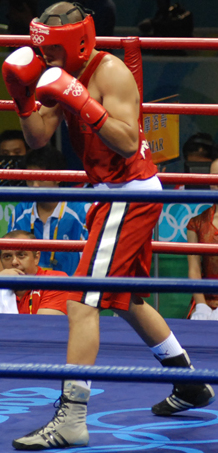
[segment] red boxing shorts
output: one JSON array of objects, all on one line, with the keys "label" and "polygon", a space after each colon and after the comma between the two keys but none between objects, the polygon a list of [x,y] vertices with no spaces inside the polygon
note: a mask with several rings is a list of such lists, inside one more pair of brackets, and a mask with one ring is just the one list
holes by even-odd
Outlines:
[{"label": "red boxing shorts", "polygon": [[[111,203],[101,203],[93,204],[87,214],[87,225],[89,232],[89,237],[79,264],[74,276],[92,276],[96,278],[103,278],[108,276],[115,277],[148,277],[150,270],[152,254],[151,242],[153,229],[157,222],[162,209],[162,204],[158,203],[137,203],[115,202]],[[74,291],[69,293],[68,300],[74,300],[94,307],[105,308],[114,308],[122,310],[128,310],[131,296],[131,293],[124,292],[122,293],[103,293],[91,291],[82,292]],[[149,294],[139,294],[144,297],[149,296]]]}]

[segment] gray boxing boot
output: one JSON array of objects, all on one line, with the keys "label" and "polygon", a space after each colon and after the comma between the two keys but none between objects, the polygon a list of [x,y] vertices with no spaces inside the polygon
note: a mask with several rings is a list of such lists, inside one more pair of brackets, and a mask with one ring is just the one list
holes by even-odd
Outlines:
[{"label": "gray boxing boot", "polygon": [[[157,404],[152,407],[152,411],[155,415],[164,416],[169,416],[175,413],[187,410],[191,408],[197,408],[206,406],[212,403],[215,399],[215,394],[213,389],[210,385],[206,384],[175,384],[171,395],[161,402]],[[172,358],[162,360],[161,363],[164,367],[178,367],[193,368],[190,361],[189,357],[186,351],[184,349],[182,354]],[[159,359],[156,355],[155,357],[159,360]]]},{"label": "gray boxing boot", "polygon": [[25,436],[15,440],[12,443],[13,447],[18,450],[39,450],[54,449],[70,447],[74,447],[87,446],[89,441],[89,436],[86,424],[87,404],[90,394],[90,390],[79,385],[77,381],[64,381],[63,385],[62,394],[59,401],[59,405],[52,420],[46,425],[37,430],[34,431]]}]

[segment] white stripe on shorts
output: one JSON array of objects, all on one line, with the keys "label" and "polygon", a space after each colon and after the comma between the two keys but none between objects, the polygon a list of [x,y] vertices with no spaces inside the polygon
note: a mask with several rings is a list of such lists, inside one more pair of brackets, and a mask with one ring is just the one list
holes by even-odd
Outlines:
[{"label": "white stripe on shorts", "polygon": [[[100,242],[98,248],[92,272],[92,277],[98,278],[102,278],[106,276],[108,271],[114,249],[115,243],[116,245],[117,234],[124,215],[127,204],[126,202],[114,202],[111,206],[111,210],[105,226],[103,234]],[[84,301],[85,304],[95,307],[97,307],[101,292],[87,292]]]}]

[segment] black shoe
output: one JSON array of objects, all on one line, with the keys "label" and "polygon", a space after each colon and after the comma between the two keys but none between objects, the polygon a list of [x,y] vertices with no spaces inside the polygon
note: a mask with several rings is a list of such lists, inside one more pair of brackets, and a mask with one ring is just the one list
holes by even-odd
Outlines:
[{"label": "black shoe", "polygon": [[[215,399],[215,394],[213,389],[210,385],[206,384],[175,384],[171,395],[161,402],[157,404],[152,407],[152,412],[156,415],[165,416],[169,416],[175,413],[187,410],[192,408],[203,407],[208,405],[212,403]],[[183,348],[183,353],[179,355],[174,357],[161,360],[156,356],[155,356],[161,363],[165,367],[176,367],[195,369],[191,364],[190,359],[186,351]]]},{"label": "black shoe", "polygon": [[215,394],[211,386],[207,384],[198,385],[190,384],[185,384],[183,385],[174,385],[173,391],[171,395],[161,402],[157,404],[152,407],[152,411],[155,415],[164,416],[169,416],[175,413],[187,410],[193,408],[203,407],[208,405],[212,403],[215,399]]}]

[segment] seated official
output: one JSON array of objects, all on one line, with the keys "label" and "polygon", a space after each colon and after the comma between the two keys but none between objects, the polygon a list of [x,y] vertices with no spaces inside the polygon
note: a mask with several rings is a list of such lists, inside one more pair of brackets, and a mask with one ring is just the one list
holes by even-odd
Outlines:
[{"label": "seated official", "polygon": [[[31,232],[35,235],[37,239],[56,240],[86,240],[88,236],[88,232],[86,226],[86,215],[91,203],[74,201],[64,202],[46,202],[42,200],[37,202],[19,202],[15,208],[9,221],[8,231],[19,229]],[[26,159],[26,168],[29,170],[66,170],[65,163],[62,153],[54,148],[47,146],[40,149],[30,151]],[[39,264],[44,269],[50,269],[63,271],[72,276],[77,268],[80,258],[80,252],[58,252],[42,251]],[[57,181],[28,180],[27,183],[28,187],[39,188],[43,187],[49,190],[59,187],[60,183]]]},{"label": "seated official", "polygon": [[[67,309],[66,304],[68,293],[64,291],[50,290],[14,290],[0,289],[0,313],[38,314],[49,315],[62,315],[67,314]],[[0,259],[3,269],[0,273],[0,278],[7,275],[13,276],[26,275],[49,276],[59,277],[60,276],[68,276],[65,272],[50,270],[44,270],[38,266],[40,258],[40,251],[10,250],[6,250],[2,249],[0,252]],[[34,235],[28,232],[20,230],[16,230],[6,234],[3,238],[30,239],[36,239]]]},{"label": "seated official", "polygon": [[[215,204],[197,216],[193,217],[189,222],[187,226],[187,238],[189,243],[195,243],[218,244],[218,204]],[[190,319],[197,320],[218,320],[218,294],[194,294],[190,310],[188,316]],[[218,279],[218,256],[214,255],[188,255],[189,278],[196,279],[206,278],[211,279]],[[212,162],[210,169],[210,174],[218,174],[218,158]],[[211,190],[218,190],[218,185],[211,185]]]}]

